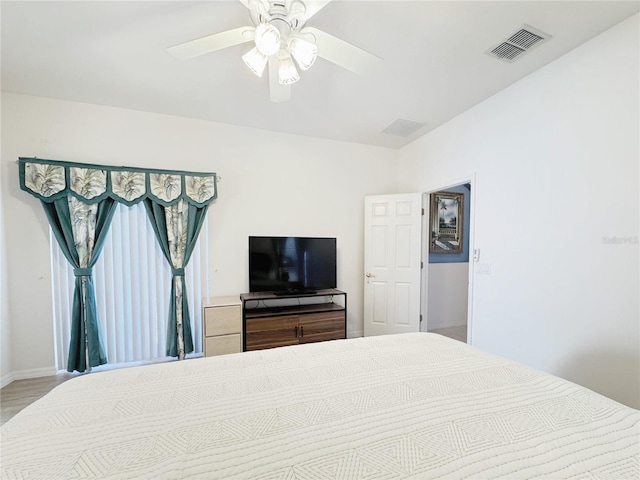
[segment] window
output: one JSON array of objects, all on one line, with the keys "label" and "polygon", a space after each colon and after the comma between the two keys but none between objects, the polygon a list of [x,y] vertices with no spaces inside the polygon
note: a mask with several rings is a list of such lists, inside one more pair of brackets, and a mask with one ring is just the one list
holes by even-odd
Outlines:
[{"label": "window", "polygon": [[[101,334],[109,364],[97,368],[112,367],[116,365],[148,362],[166,359],[165,353],[171,278],[171,270],[154,235],[143,204],[139,203],[130,208],[122,204],[118,205],[101,254],[94,268],[93,276]],[[56,362],[57,370],[66,369],[67,363],[74,284],[73,269],[62,253],[55,239],[51,236],[52,281]],[[208,294],[208,229],[206,221],[185,272],[190,317],[195,351],[187,357],[197,356],[202,353],[202,324],[201,299]]]}]

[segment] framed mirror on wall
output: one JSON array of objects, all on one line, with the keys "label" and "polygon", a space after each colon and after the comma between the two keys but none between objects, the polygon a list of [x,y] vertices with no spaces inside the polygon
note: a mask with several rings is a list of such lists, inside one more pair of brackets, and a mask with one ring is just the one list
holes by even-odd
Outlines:
[{"label": "framed mirror on wall", "polygon": [[464,198],[462,193],[442,192],[437,192],[430,195],[430,220],[431,218],[429,252],[432,253],[461,253],[463,247],[462,230],[463,232]]}]

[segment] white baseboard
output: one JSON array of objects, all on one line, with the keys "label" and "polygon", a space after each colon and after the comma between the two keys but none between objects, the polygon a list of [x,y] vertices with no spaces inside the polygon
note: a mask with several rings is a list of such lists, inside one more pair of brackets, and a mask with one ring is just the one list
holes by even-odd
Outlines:
[{"label": "white baseboard", "polygon": [[35,369],[23,370],[15,372],[12,372],[3,376],[0,380],[0,388],[4,387],[14,381],[18,380],[56,375],[57,373],[55,367],[44,367]]},{"label": "white baseboard", "polygon": [[11,383],[14,379],[13,373],[11,372],[7,374],[6,374],[1,377],[0,378],[0,388],[2,388]]}]

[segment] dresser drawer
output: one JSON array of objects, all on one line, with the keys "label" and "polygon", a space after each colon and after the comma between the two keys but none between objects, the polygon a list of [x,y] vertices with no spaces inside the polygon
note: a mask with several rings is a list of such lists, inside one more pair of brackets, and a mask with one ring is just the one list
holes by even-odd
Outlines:
[{"label": "dresser drawer", "polygon": [[240,333],[242,320],[241,313],[241,306],[237,305],[232,306],[210,307],[204,307],[204,336],[208,337],[216,335],[223,335]]},{"label": "dresser drawer", "polygon": [[224,335],[205,338],[205,350],[204,354],[206,357],[234,353],[242,352],[241,335],[239,334]]}]

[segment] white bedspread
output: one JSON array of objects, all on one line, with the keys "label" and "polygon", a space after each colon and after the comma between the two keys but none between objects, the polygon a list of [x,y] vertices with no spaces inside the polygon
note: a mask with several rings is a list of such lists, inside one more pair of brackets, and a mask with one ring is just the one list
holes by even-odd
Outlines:
[{"label": "white bedspread", "polygon": [[527,478],[640,479],[640,413],[581,387],[437,335],[421,333],[342,340],[96,373],[67,381],[2,426],[2,478],[105,478],[302,479],[493,478],[522,479]]}]

